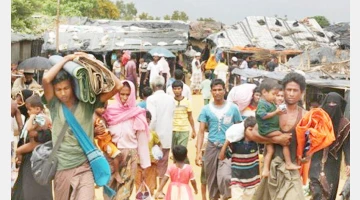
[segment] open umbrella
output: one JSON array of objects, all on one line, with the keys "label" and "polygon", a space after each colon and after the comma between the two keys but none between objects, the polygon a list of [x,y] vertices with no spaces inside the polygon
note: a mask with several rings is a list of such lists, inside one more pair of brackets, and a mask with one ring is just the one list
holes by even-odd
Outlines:
[{"label": "open umbrella", "polygon": [[18,65],[17,69],[30,69],[45,70],[49,69],[53,66],[52,65],[48,58],[42,57],[36,56],[38,57],[35,57],[29,58],[23,61]]},{"label": "open umbrella", "polygon": [[172,52],[165,48],[161,47],[156,47],[152,49],[148,52],[152,55],[155,53],[162,54],[165,56],[163,57],[176,57]]}]

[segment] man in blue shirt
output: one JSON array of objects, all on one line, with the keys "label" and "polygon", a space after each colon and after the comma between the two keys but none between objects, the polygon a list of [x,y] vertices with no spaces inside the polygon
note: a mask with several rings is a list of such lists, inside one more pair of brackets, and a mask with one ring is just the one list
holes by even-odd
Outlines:
[{"label": "man in blue shirt", "polygon": [[219,160],[218,158],[221,148],[225,141],[225,132],[231,125],[242,122],[242,117],[236,105],[224,99],[225,93],[225,83],[220,79],[215,79],[211,84],[211,91],[214,101],[204,107],[199,115],[198,120],[200,123],[200,127],[197,141],[196,164],[200,166],[202,160],[201,148],[204,141],[204,136],[205,126],[207,123],[209,131],[208,141],[204,156],[205,174],[207,182],[210,200],[217,199],[222,195],[222,199],[229,199],[231,196],[230,184],[231,176],[231,163],[230,159]]}]

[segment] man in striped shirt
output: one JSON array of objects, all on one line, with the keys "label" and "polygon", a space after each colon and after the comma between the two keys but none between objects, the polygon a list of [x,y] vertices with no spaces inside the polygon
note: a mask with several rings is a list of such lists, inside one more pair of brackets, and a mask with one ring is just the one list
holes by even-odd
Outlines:
[{"label": "man in striped shirt", "polygon": [[[253,116],[249,116],[244,122],[245,138],[239,141],[234,142],[230,143],[227,139],[219,155],[219,159],[222,160],[225,158],[225,151],[227,157],[231,158],[231,189],[232,199],[246,200],[251,199],[256,190],[257,185],[260,183],[259,160],[258,143],[248,140],[246,136],[246,132],[251,131],[256,124],[256,120]],[[227,147],[228,146],[230,147],[226,153]]]}]

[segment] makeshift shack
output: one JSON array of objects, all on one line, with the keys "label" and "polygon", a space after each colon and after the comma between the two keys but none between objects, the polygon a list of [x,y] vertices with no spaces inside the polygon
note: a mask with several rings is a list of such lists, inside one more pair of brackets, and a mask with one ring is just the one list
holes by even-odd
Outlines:
[{"label": "makeshift shack", "polygon": [[[107,65],[111,65],[111,56],[119,50],[129,50],[132,52],[137,52],[141,57],[150,50],[156,47],[163,47],[175,53],[185,51],[188,43],[188,37],[189,25],[181,21],[168,21],[164,20],[158,21],[154,20],[142,21],[128,21],[106,20],[93,20],[86,18],[70,18],[59,26],[59,52],[66,53],[77,51],[83,51],[93,54],[99,59],[104,60]],[[42,48],[44,52],[56,52],[56,36],[55,29],[47,31],[44,35],[44,44]]]},{"label": "makeshift shack", "polygon": [[[221,48],[225,53],[223,54],[229,54],[229,57],[236,55],[241,58],[248,54],[253,55],[261,50],[263,55],[263,50],[269,51],[267,57],[272,56],[277,56],[280,63],[285,63],[290,58],[302,53],[305,50],[309,50],[318,47],[338,46],[338,44],[333,42],[328,36],[329,33],[324,31],[316,21],[315,19],[310,19],[306,18],[300,21],[294,20],[284,20],[279,18],[262,16],[249,16],[239,22],[216,33],[210,35],[206,38],[217,48]],[[268,59],[264,59],[265,62]]]},{"label": "makeshift shack", "polygon": [[24,34],[11,32],[11,63],[17,64],[20,61],[22,61],[28,58],[36,56],[41,56],[41,48],[43,41],[41,37],[29,34]]}]

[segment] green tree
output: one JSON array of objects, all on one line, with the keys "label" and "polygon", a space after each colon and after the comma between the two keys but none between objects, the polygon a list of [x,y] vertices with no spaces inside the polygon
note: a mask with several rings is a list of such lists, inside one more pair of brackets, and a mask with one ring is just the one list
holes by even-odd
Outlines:
[{"label": "green tree", "polygon": [[[62,0],[60,3],[60,15],[65,16],[74,16],[93,17],[92,12],[96,7],[98,5],[97,0],[80,0],[82,1],[74,0]],[[43,10],[44,14],[46,14],[52,16],[56,16],[57,12],[57,0],[48,0],[44,1],[44,6]]]},{"label": "green tree", "polygon": [[185,12],[183,11],[179,12],[181,11],[175,10],[172,15],[171,18],[171,20],[178,20],[187,21],[189,18]]},{"label": "green tree", "polygon": [[36,5],[36,2],[31,0],[12,0],[11,5],[11,27],[14,31],[24,33],[30,33],[34,28],[34,21],[31,17],[34,13]]},{"label": "green tree", "polygon": [[166,15],[162,18],[165,20],[171,20],[171,17],[168,15]]},{"label": "green tree", "polygon": [[[60,16],[77,16],[95,18],[118,19],[120,14],[118,9],[114,3],[110,0],[80,0],[82,1],[74,0],[61,0],[60,5]],[[43,14],[52,16],[56,16],[57,12],[57,0],[42,0],[42,9]],[[40,2],[41,0],[35,0]]]},{"label": "green tree", "polygon": [[210,17],[208,18],[203,18],[201,17],[197,19],[197,21],[201,21],[210,22],[214,22],[215,20],[214,19]]},{"label": "green tree", "polygon": [[117,0],[115,4],[120,12],[120,19],[127,20],[132,20],[136,17],[137,13],[137,10],[134,3],[124,3],[124,1],[122,0],[118,1]]},{"label": "green tree", "polygon": [[154,17],[149,15],[148,13],[143,12],[138,16],[140,20],[154,20]]},{"label": "green tree", "polygon": [[161,18],[159,17],[155,17],[155,20],[161,20]]},{"label": "green tree", "polygon": [[178,13],[180,12],[176,10],[172,13],[171,20],[179,20],[180,14]]},{"label": "green tree", "polygon": [[324,16],[312,16],[314,17],[309,17],[315,19],[319,25],[323,28],[324,28],[330,25],[330,23],[328,19]]},{"label": "green tree", "polygon": [[183,11],[181,12],[180,13],[180,20],[184,21],[188,21],[189,19],[188,15]]},{"label": "green tree", "polygon": [[97,0],[97,5],[93,10],[90,15],[94,18],[99,18],[104,19],[102,18],[111,19],[119,19],[120,15],[120,13],[116,5],[109,0]]}]

